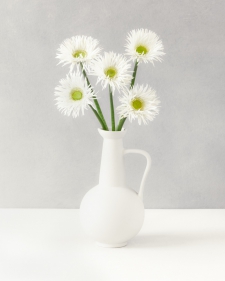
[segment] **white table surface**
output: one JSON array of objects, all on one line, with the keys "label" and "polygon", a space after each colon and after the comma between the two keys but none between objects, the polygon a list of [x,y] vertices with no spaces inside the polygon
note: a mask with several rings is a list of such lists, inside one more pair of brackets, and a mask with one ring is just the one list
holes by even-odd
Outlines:
[{"label": "white table surface", "polygon": [[7,281],[31,281],[35,280],[42,281],[96,281],[202,281],[225,281],[225,210],[146,210],[144,226],[138,235],[124,248],[99,248],[95,243],[85,236],[79,222],[79,210],[39,209],[0,209],[0,281]]}]

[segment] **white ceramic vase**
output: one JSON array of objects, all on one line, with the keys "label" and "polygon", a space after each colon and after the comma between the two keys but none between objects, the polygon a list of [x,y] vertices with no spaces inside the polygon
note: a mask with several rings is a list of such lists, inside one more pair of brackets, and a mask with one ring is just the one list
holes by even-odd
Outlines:
[{"label": "white ceramic vase", "polygon": [[[95,240],[99,246],[108,247],[124,247],[130,239],[137,235],[143,225],[144,215],[143,194],[145,181],[150,168],[151,160],[150,155],[146,152],[142,150],[132,149],[123,149],[123,138],[126,132],[125,130],[121,131],[106,131],[99,129],[99,133],[103,138],[103,146],[100,170],[99,184],[88,191],[81,202],[80,209],[80,220],[86,234]],[[138,153],[144,155],[147,160],[147,164],[141,183],[140,188],[138,193],[126,186],[125,182],[124,159],[124,155],[128,153]]]}]

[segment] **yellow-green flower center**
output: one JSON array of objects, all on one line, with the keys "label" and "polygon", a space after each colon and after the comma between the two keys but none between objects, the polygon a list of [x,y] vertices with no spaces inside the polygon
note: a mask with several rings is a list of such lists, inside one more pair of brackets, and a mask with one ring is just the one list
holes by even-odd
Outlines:
[{"label": "yellow-green flower center", "polygon": [[75,89],[71,91],[71,96],[72,100],[77,101],[77,100],[81,100],[83,96],[83,94],[81,90],[79,89]]},{"label": "yellow-green flower center", "polygon": [[134,98],[136,99],[132,100],[131,104],[132,106],[135,110],[142,110],[144,105],[144,102],[140,99],[138,98]]},{"label": "yellow-green flower center", "polygon": [[111,67],[105,70],[105,75],[109,77],[110,78],[112,78],[116,76],[117,72],[115,68]]},{"label": "yellow-green flower center", "polygon": [[86,51],[82,50],[78,50],[74,52],[73,55],[74,58],[78,58],[82,57],[83,58],[87,55]]},{"label": "yellow-green flower center", "polygon": [[144,55],[148,53],[148,49],[144,46],[141,45],[136,48],[136,52],[143,55],[144,53]]}]

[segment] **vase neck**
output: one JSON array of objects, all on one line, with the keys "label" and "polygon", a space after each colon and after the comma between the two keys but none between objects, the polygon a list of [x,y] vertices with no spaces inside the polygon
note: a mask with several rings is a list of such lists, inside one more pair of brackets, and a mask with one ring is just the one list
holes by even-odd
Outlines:
[{"label": "vase neck", "polygon": [[103,187],[118,187],[125,186],[125,176],[123,156],[124,152],[123,143],[123,138],[126,132],[124,131],[114,132],[110,131],[106,131],[98,130],[103,138],[103,144],[101,161],[99,181],[99,185]]}]

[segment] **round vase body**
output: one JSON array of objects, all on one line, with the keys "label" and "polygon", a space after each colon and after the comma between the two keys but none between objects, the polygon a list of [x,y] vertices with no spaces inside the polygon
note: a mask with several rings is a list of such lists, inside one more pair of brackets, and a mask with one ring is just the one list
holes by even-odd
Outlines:
[{"label": "round vase body", "polygon": [[80,217],[82,225],[86,234],[93,238],[100,246],[111,247],[121,247],[126,245],[128,240],[134,237],[140,230],[143,224],[144,218],[144,206],[142,201],[138,196],[136,192],[126,187],[106,187],[97,185],[86,193],[81,203],[80,210]]}]

